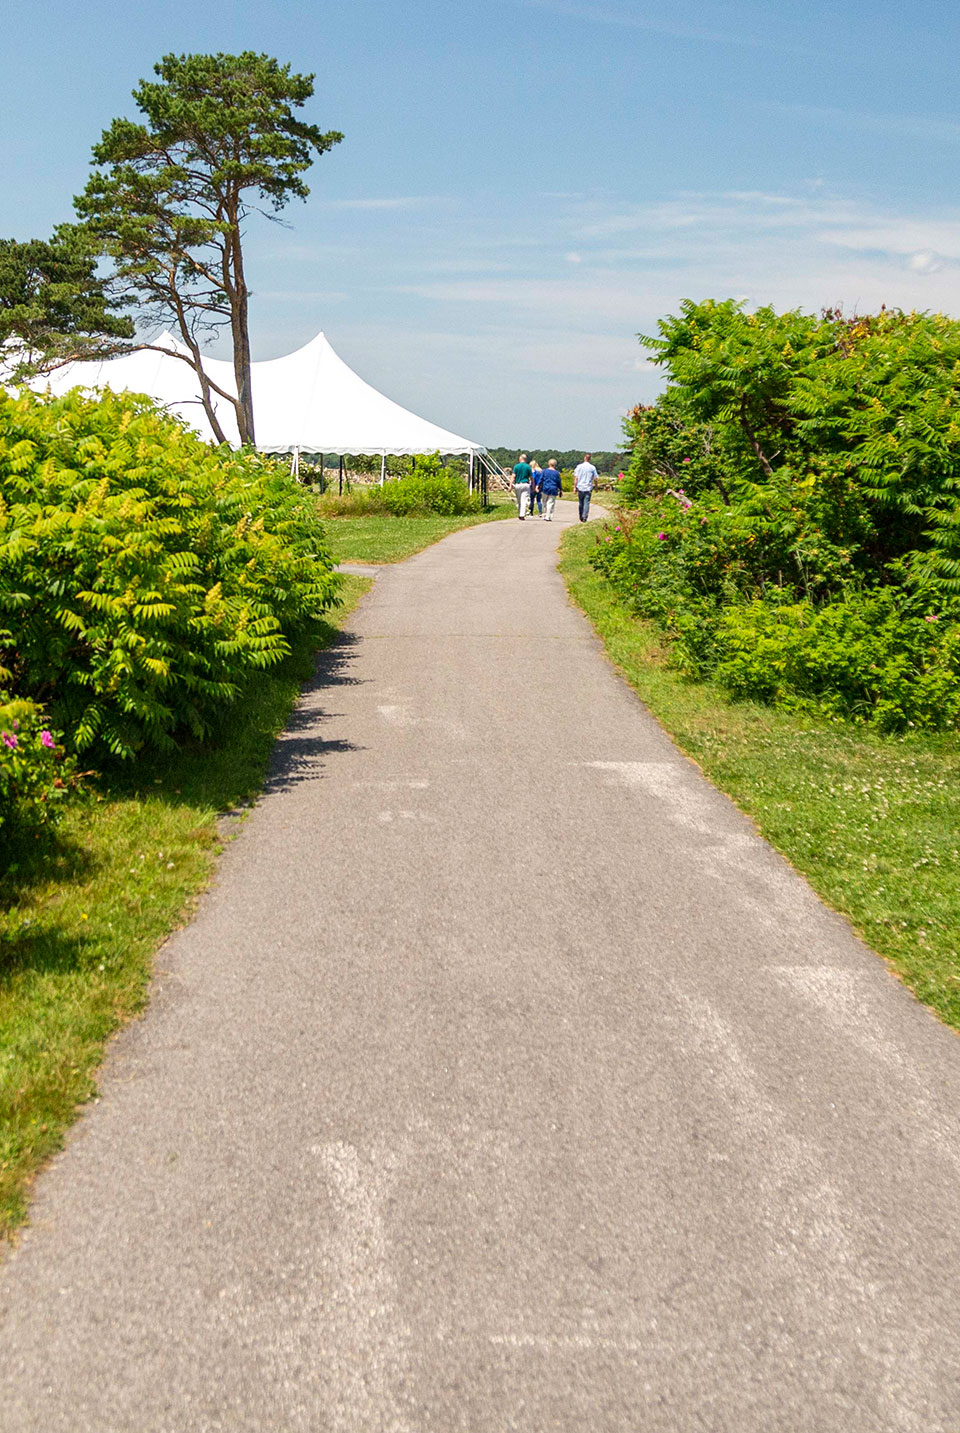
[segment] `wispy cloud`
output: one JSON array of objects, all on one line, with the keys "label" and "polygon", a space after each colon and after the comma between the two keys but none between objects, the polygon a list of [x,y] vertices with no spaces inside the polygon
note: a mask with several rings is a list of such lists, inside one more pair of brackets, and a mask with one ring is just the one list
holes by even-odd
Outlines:
[{"label": "wispy cloud", "polygon": [[[815,308],[838,302],[859,308],[887,305],[960,311],[960,209],[928,214],[891,212],[842,196],[731,191],[720,193],[685,193],[661,202],[597,216],[576,234],[577,249],[557,252],[555,276],[524,274],[430,278],[397,288],[433,305],[483,307],[493,323],[519,329],[563,326],[574,332],[648,332],[659,316],[674,310],[683,297],[743,296],[748,303]],[[611,246],[608,240],[628,234],[635,244]]]},{"label": "wispy cloud", "polygon": [[256,298],[281,302],[307,303],[312,302],[337,303],[349,300],[353,296],[345,291],[323,290],[312,291],[308,290],[263,290],[257,289]]},{"label": "wispy cloud", "polygon": [[[960,205],[895,206],[810,181],[788,189],[738,188],[675,191],[640,204],[600,192],[557,205],[555,223],[516,234],[496,210],[466,232],[454,199],[438,206],[426,245],[418,222],[416,242],[391,244],[387,259],[364,271],[362,283],[346,275],[346,260],[370,230],[361,213],[337,223],[338,246],[319,246],[309,263],[297,262],[313,301],[276,304],[275,351],[297,346],[322,325],[345,358],[388,394],[457,430],[498,442],[531,437],[531,416],[550,411],[555,425],[544,436],[561,445],[609,446],[616,441],[616,414],[637,401],[653,399],[662,382],[635,336],[656,331],[657,321],[687,299],[740,297],[750,306],[802,307],[811,312],[833,303],[868,312],[882,305],[960,313]],[[491,371],[500,374],[496,435],[486,431],[476,395],[488,386]],[[285,274],[273,279],[292,299],[296,282]]]},{"label": "wispy cloud", "polygon": [[411,208],[432,202],[432,196],[389,196],[385,197],[372,197],[328,200],[326,207],[334,209],[351,210],[395,210]]},{"label": "wispy cloud", "polygon": [[556,14],[589,22],[649,33],[677,39],[754,48],[760,43],[755,36],[722,33],[697,25],[687,25],[658,16],[630,13],[599,5],[574,3],[570,0],[525,0],[528,7],[547,10]]},{"label": "wispy cloud", "polygon": [[758,102],[758,107],[769,112],[803,120],[809,123],[876,134],[897,136],[929,143],[956,145],[960,140],[960,122],[937,115],[894,112],[867,111],[830,106],[815,106],[787,103]]},{"label": "wispy cloud", "polygon": [[583,238],[600,238],[637,231],[656,232],[690,230],[744,228],[770,230],[796,229],[827,223],[853,223],[862,216],[863,210],[852,201],[839,197],[814,198],[757,191],[728,191],[715,193],[683,193],[656,203],[612,209],[582,224],[578,235]]},{"label": "wispy cloud", "polygon": [[644,11],[638,7],[622,8],[604,4],[582,3],[578,0],[523,0],[525,7],[549,11],[553,14],[597,25],[617,28],[687,42],[755,50],[759,49],[794,54],[811,54],[811,49],[765,32],[717,30],[701,24],[694,18],[688,22],[682,18],[676,5],[659,8],[649,3]]}]

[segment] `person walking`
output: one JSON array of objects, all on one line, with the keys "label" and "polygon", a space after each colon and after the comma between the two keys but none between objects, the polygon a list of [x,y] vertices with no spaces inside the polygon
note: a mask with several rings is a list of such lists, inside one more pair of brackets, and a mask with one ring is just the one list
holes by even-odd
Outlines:
[{"label": "person walking", "polygon": [[520,521],[525,521],[530,498],[531,488],[532,468],[527,459],[527,455],[523,452],[514,466],[511,487],[518,505],[518,516]]},{"label": "person walking", "polygon": [[574,475],[579,507],[579,520],[585,523],[588,519],[591,495],[598,478],[597,470],[592,463],[590,454],[586,453],[582,462],[576,467]]},{"label": "person walking", "polygon": [[556,458],[550,458],[546,468],[543,472],[540,487],[544,508],[543,515],[544,521],[553,521],[553,514],[558,495],[562,492],[562,482]]},{"label": "person walking", "polygon": [[541,486],[543,471],[534,458],[531,462],[532,473],[531,478],[530,509],[532,517],[535,505],[542,518],[543,512]]}]

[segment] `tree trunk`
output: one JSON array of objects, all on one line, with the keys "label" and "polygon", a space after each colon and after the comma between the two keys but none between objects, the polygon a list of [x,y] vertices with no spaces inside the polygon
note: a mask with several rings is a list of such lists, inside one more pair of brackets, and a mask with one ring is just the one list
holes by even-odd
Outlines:
[{"label": "tree trunk", "polygon": [[218,444],[226,444],[228,441],[219,423],[213,402],[210,385],[202,366],[198,361],[196,368],[201,388],[201,398],[205,413]]},{"label": "tree trunk", "polygon": [[193,369],[200,384],[202,405],[214,436],[218,444],[224,444],[228,441],[219,423],[213,401],[213,390],[202,364],[202,358],[199,347],[188,324],[186,315],[182,303],[176,302],[175,306],[181,337],[193,356],[188,361]]},{"label": "tree trunk", "polygon": [[712,480],[720,494],[723,502],[727,507],[731,506],[731,500],[728,492],[722,480],[718,477],[714,477]]},{"label": "tree trunk", "polygon": [[255,428],[253,407],[251,361],[248,321],[248,291],[245,280],[238,219],[232,219],[230,238],[232,290],[230,294],[234,369],[239,407],[238,414],[241,444],[255,445]]},{"label": "tree trunk", "polygon": [[741,399],[740,412],[741,425],[767,477],[772,479],[774,475],[772,467],[763,451],[757,438],[747,418],[747,400],[745,396]]}]

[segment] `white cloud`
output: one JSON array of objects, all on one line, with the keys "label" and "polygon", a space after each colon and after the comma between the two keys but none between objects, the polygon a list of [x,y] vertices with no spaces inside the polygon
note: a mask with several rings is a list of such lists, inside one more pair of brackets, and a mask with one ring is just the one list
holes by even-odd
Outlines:
[{"label": "white cloud", "polygon": [[761,103],[761,107],[772,112],[819,124],[883,135],[894,135],[934,143],[954,145],[960,142],[960,124],[956,120],[928,114],[907,114],[899,111],[890,113],[855,110],[840,107]]},{"label": "white cloud", "polygon": [[389,210],[410,208],[431,202],[431,196],[397,196],[393,197],[373,197],[329,200],[326,207],[345,210]]},{"label": "white cloud", "polygon": [[[749,296],[750,303],[815,309],[837,303],[862,309],[881,305],[960,311],[960,213],[896,214],[841,196],[732,191],[713,194],[686,194],[624,212],[595,212],[591,224],[580,229],[580,246],[564,255],[569,265],[563,277],[544,277],[541,263],[533,277],[521,272],[430,279],[400,289],[452,312],[459,305],[488,311],[483,321],[498,325],[562,326],[572,332],[602,330],[610,334],[649,331],[661,315],[675,311],[682,298]],[[615,247],[601,242],[628,229],[635,244]]]},{"label": "white cloud", "polygon": [[669,19],[592,4],[568,3],[568,0],[526,0],[531,8],[544,9],[558,15],[597,24],[638,31],[674,39],[750,48],[756,48],[762,42],[754,35],[732,34],[711,30],[697,24],[685,24]]},{"label": "white cloud", "polygon": [[926,250],[912,254],[907,265],[911,270],[918,273],[934,273],[943,267],[943,258]]},{"label": "white cloud", "polygon": [[256,298],[281,302],[307,303],[312,302],[337,303],[348,301],[352,297],[347,291],[323,290],[266,290],[256,289]]},{"label": "white cloud", "polygon": [[822,236],[825,241],[861,252],[881,252],[903,256],[926,252],[960,260],[960,216],[956,219],[865,215],[859,224],[824,230]]},{"label": "white cloud", "polygon": [[687,299],[739,297],[750,305],[813,310],[836,304],[863,312],[885,305],[960,313],[960,207],[895,208],[806,183],[793,190],[681,191],[641,205],[598,194],[563,207],[549,235],[525,233],[520,240],[496,212],[465,230],[454,199],[443,204],[425,242],[421,225],[409,243],[394,245],[360,284],[346,264],[366,238],[363,216],[338,223],[338,246],[319,245],[298,255],[297,271],[273,280],[292,296],[298,277],[310,288],[326,282],[311,304],[278,303],[269,344],[276,353],[296,347],[320,327],[366,378],[398,401],[460,432],[491,442],[534,441],[605,447],[617,442],[618,415],[637,401],[651,401],[663,380],[636,339]]}]

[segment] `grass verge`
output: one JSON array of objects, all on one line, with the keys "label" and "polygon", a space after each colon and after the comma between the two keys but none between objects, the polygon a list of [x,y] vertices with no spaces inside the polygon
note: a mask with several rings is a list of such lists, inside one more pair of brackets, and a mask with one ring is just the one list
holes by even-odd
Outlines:
[{"label": "grass verge", "polygon": [[401,561],[453,532],[484,522],[493,521],[515,514],[514,503],[494,500],[492,506],[484,512],[460,517],[446,517],[434,514],[417,517],[395,517],[386,513],[355,517],[323,516],[329,546],[335,562],[365,562],[383,564]]},{"label": "grass verge", "polygon": [[[336,627],[323,622],[302,637],[290,658],[255,684],[243,702],[230,708],[220,739],[174,756],[140,761],[133,770],[100,780],[84,801],[68,812],[57,831],[17,850],[0,884],[0,1242],[25,1218],[30,1179],[40,1164],[57,1149],[80,1104],[95,1093],[97,1071],[108,1036],[145,1005],[154,953],[162,940],[183,920],[211,875],[219,846],[216,816],[249,800],[260,790],[275,737],[284,726],[300,689],[313,673],[314,653],[334,639]],[[370,582],[346,577],[337,622],[351,610]]]},{"label": "grass verge", "polygon": [[[616,509],[621,501],[617,490],[604,488],[605,489],[594,489],[591,498],[591,510],[598,507],[612,511]],[[561,500],[577,503],[578,497],[575,489],[567,489],[561,495]]]},{"label": "grass verge", "polygon": [[888,961],[915,993],[955,1029],[960,1027],[960,744],[954,736],[887,738],[862,729],[778,712],[752,703],[732,703],[714,685],[689,683],[667,668],[655,628],[633,617],[587,561],[597,531],[575,528],[564,534],[560,567],[572,597],[588,615],[615,664],[681,748],[752,818],[763,835],[802,872],[819,895],[850,920],[867,943]]}]

